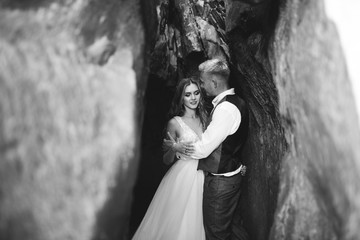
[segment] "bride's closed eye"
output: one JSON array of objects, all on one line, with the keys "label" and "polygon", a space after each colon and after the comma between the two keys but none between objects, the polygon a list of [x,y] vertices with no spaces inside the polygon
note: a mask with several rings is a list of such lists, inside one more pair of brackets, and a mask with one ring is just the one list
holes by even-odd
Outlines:
[{"label": "bride's closed eye", "polygon": [[[185,97],[189,97],[192,95],[190,94],[192,93],[188,92],[184,94]],[[198,90],[193,93],[196,95],[196,96],[200,94],[200,91]]]}]

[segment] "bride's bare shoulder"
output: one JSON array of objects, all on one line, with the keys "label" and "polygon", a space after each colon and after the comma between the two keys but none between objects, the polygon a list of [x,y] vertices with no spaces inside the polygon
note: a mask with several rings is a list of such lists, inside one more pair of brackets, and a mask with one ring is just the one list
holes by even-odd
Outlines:
[{"label": "bride's bare shoulder", "polygon": [[174,117],[168,121],[167,128],[169,130],[178,130],[180,127],[178,120],[177,121],[176,117]]}]

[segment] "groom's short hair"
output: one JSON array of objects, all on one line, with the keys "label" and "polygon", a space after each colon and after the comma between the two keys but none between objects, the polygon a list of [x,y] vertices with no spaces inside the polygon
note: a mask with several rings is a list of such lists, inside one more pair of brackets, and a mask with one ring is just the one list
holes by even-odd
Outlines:
[{"label": "groom's short hair", "polygon": [[217,74],[222,76],[227,80],[229,79],[230,71],[227,63],[226,62],[226,61],[218,59],[211,59],[204,62],[199,65],[199,71],[202,73],[206,73]]}]

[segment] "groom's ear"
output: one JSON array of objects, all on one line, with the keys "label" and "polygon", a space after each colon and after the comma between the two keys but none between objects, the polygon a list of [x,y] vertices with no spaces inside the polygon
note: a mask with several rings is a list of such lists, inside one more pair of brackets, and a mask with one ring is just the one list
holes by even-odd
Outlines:
[{"label": "groom's ear", "polygon": [[213,82],[214,86],[214,88],[217,88],[218,86],[218,82],[216,80],[212,79],[211,81]]}]

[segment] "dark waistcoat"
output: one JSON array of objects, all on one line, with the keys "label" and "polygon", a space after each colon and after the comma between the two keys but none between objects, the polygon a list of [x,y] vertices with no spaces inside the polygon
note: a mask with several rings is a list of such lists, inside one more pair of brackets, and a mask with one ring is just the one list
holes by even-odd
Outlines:
[{"label": "dark waistcoat", "polygon": [[247,138],[248,128],[248,111],[246,103],[239,96],[235,95],[226,95],[215,107],[211,113],[210,118],[212,118],[212,113],[216,111],[216,107],[222,102],[227,101],[235,105],[239,110],[241,114],[241,122],[239,127],[235,133],[227,137],[207,158],[199,160],[198,169],[217,174],[220,173],[224,173],[234,171],[241,165],[241,159],[240,157],[242,149]]}]

